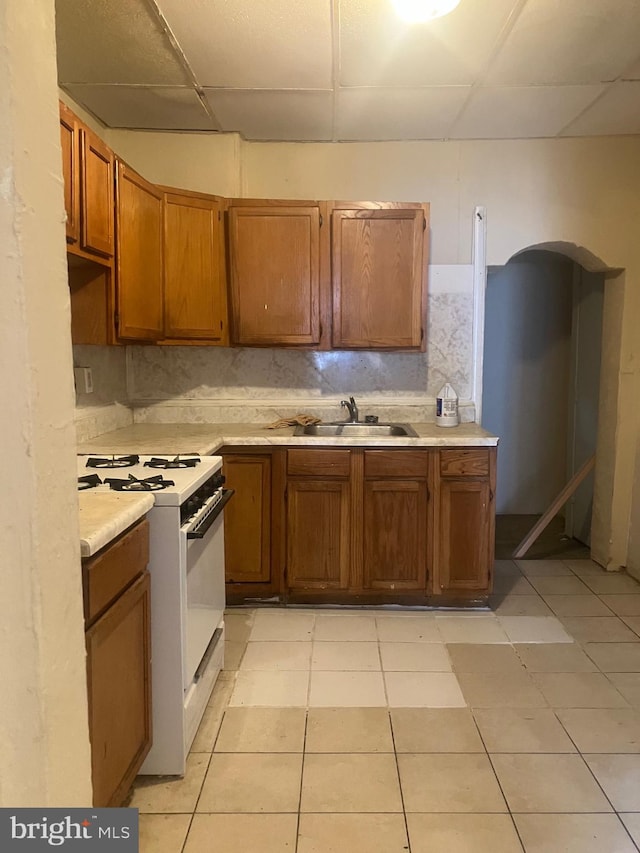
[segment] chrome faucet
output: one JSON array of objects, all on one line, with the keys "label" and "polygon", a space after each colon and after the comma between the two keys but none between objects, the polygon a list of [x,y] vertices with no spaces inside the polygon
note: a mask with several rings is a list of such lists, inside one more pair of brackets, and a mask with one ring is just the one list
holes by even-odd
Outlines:
[{"label": "chrome faucet", "polygon": [[353,396],[351,396],[348,401],[343,399],[340,404],[340,405],[347,408],[349,413],[349,417],[347,422],[354,423],[359,423],[359,413],[357,405]]}]

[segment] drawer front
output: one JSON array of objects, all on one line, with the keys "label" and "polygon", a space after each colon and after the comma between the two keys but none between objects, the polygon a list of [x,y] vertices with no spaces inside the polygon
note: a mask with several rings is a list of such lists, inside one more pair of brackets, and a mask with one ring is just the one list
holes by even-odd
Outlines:
[{"label": "drawer front", "polygon": [[144,519],[96,556],[83,562],[83,575],[85,618],[87,624],[95,619],[145,568],[149,559],[149,522]]},{"label": "drawer front", "polygon": [[441,476],[471,476],[475,477],[482,476],[488,476],[489,472],[489,451],[482,449],[462,450],[444,450],[440,452],[440,472]]},{"label": "drawer front", "polygon": [[350,472],[350,450],[320,450],[292,449],[287,452],[287,472],[289,476],[339,477],[348,479]]},{"label": "drawer front", "polygon": [[419,479],[428,477],[429,452],[425,451],[383,450],[374,450],[364,452],[364,466],[365,478],[379,478],[390,477]]}]

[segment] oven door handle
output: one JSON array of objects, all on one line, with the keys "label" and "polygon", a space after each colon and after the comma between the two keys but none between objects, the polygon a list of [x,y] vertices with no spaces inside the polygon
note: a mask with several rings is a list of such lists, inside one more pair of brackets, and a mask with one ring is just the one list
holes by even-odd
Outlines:
[{"label": "oven door handle", "polygon": [[191,530],[187,532],[187,539],[202,539],[223,510],[224,507],[235,493],[233,489],[224,489],[222,497],[211,512],[197,529]]}]

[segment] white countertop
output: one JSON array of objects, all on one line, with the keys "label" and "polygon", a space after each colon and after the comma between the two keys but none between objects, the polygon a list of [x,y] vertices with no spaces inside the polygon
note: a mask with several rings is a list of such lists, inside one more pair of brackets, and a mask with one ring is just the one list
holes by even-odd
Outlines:
[{"label": "white countertop", "polygon": [[154,504],[153,494],[117,492],[96,492],[88,490],[79,493],[79,509],[81,552],[82,557],[92,556],[147,513]]},{"label": "white countertop", "polygon": [[362,438],[293,436],[294,427],[272,430],[258,424],[138,424],[101,434],[78,446],[77,452],[81,454],[92,453],[114,454],[123,453],[154,454],[180,454],[197,453],[201,455],[215,454],[222,446],[289,445],[294,446],[383,447],[463,447],[496,446],[499,439],[476,424],[462,424],[456,427],[439,428],[433,423],[411,423],[418,437],[386,437]]}]

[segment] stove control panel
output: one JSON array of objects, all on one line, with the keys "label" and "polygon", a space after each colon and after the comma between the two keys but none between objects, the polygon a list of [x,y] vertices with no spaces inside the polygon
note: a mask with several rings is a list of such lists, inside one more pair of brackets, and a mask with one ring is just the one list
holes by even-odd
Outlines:
[{"label": "stove control panel", "polygon": [[180,520],[181,526],[198,513],[210,500],[217,493],[222,494],[225,478],[221,471],[217,471],[180,506]]}]

